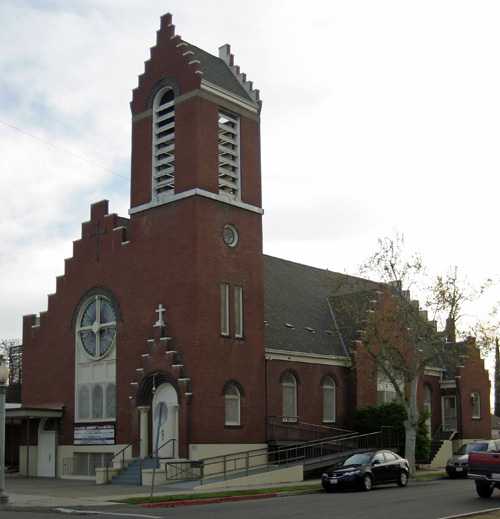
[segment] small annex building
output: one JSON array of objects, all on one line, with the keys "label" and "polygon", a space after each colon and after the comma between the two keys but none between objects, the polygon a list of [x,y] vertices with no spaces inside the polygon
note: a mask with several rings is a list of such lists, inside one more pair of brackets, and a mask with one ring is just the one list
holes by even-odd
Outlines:
[{"label": "small annex building", "polygon": [[[258,91],[235,64],[229,45],[223,45],[217,57],[182,40],[176,33],[170,14],[163,15],[156,43],[132,96],[132,153],[130,210],[127,218],[108,213],[108,201],[94,203],[62,275],[57,278],[56,291],[48,297],[48,311],[23,317],[21,406],[7,410],[6,427],[16,427],[20,473],[52,477],[91,476],[113,455],[123,450],[128,458],[146,458],[158,444],[161,458],[196,461],[217,455],[266,447],[280,440],[275,432],[284,424],[299,431],[303,423],[321,429],[345,430],[352,427],[355,407],[384,400],[390,392],[373,378],[357,378],[350,353],[353,337],[339,334],[331,291],[330,272],[263,255],[260,143],[261,102]],[[430,366],[423,376],[419,392],[421,404],[432,412],[431,434],[444,427],[464,439],[490,435],[489,380],[477,348],[473,348],[460,367]],[[373,282],[356,278],[357,287],[365,291],[378,288]],[[337,273],[338,279],[356,279]]]}]

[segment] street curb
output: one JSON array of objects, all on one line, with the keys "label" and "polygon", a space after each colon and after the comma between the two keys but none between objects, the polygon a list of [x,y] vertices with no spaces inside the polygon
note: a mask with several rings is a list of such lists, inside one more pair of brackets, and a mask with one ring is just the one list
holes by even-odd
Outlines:
[{"label": "street curb", "polygon": [[[286,497],[324,492],[323,488],[314,489],[282,492],[277,492],[239,496],[206,498],[159,502],[151,503],[143,503],[137,506],[149,508],[175,507],[195,505],[206,504],[212,504],[226,502],[244,501],[249,500],[264,499],[280,497]],[[447,476],[436,476],[438,477],[420,478],[413,480],[409,480],[409,484],[422,482],[426,482],[439,479],[447,479]]]},{"label": "street curb", "polygon": [[208,498],[185,500],[150,503],[146,503],[139,505],[145,508],[173,507],[205,504],[209,504],[225,502],[229,502],[250,500],[271,498],[278,497],[279,493],[268,493],[264,494],[259,494],[242,496],[238,496],[215,498]]}]

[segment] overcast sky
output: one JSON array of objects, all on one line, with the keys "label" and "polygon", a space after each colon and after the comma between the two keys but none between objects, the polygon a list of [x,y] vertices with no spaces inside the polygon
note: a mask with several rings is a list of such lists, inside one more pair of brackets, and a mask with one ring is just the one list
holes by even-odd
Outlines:
[{"label": "overcast sky", "polygon": [[21,338],[22,316],[47,310],[47,295],[55,291],[55,277],[64,274],[64,259],[72,256],[72,242],[81,237],[81,223],[90,219],[90,204],[108,198],[110,211],[126,217],[129,206],[131,93],[155,43],[161,15],[171,11],[177,32],[183,39],[217,56],[220,45],[229,43],[237,63],[262,94],[262,166],[264,193],[264,249],[267,254],[322,268],[351,273],[376,248],[377,238],[403,232],[408,249],[420,252],[429,268],[438,274],[455,265],[475,283],[498,274],[498,209],[500,114],[500,1],[312,0],[306,3],[292,0],[162,0],[0,0],[0,339]]}]

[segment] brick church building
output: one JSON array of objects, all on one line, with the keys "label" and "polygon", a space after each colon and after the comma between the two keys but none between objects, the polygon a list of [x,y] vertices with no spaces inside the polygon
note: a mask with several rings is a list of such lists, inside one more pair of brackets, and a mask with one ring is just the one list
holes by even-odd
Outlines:
[{"label": "brick church building", "polygon": [[[352,428],[355,407],[383,400],[386,390],[376,378],[357,377],[350,352],[352,337],[340,337],[335,325],[335,309],[329,302],[332,288],[326,271],[263,255],[260,144],[260,93],[234,63],[228,44],[220,48],[217,57],[180,39],[169,14],[162,17],[157,39],[131,100],[132,126],[131,199],[128,219],[108,212],[108,201],[94,203],[61,276],[43,314],[23,317],[23,378],[21,407],[7,410],[6,427],[19,427],[21,474],[61,477],[77,473],[70,467],[79,463],[100,466],[103,459],[124,449],[127,458],[146,458],[157,446],[163,459],[194,460],[269,446],[276,424],[300,428],[301,424],[338,430]],[[432,434],[446,422],[463,438],[490,436],[489,380],[476,348],[472,349],[463,367],[430,366],[422,377],[419,400],[432,412]],[[361,279],[365,290],[376,285]]]}]

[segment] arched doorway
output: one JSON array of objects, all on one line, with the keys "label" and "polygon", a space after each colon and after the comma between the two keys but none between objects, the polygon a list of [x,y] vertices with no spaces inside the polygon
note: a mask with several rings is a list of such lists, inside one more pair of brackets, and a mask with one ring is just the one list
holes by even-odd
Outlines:
[{"label": "arched doorway", "polygon": [[155,454],[158,448],[158,457],[163,458],[176,458],[178,435],[178,407],[179,405],[177,392],[173,386],[168,382],[160,385],[155,391],[152,404],[152,445],[152,450]]}]

